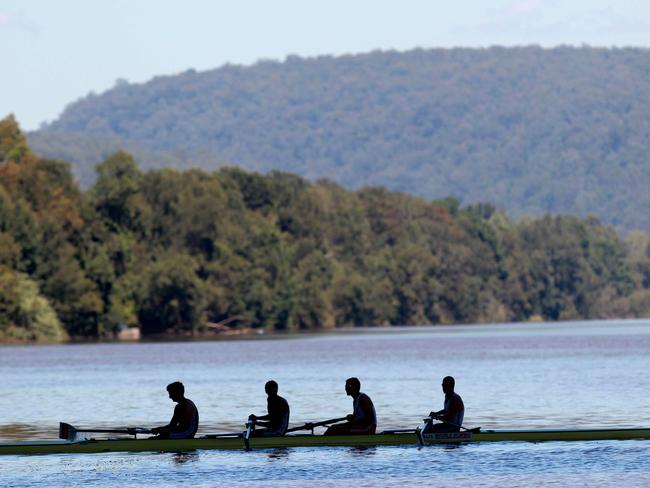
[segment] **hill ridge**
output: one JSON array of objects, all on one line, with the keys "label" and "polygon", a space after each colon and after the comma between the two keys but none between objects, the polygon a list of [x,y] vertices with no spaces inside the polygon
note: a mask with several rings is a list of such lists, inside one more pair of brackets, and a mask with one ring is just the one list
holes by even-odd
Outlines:
[{"label": "hill ridge", "polygon": [[30,143],[40,154],[71,160],[82,183],[92,182],[92,166],[119,147],[132,151],[145,169],[163,165],[211,169],[231,163],[255,171],[285,170],[312,179],[328,177],[350,188],[378,185],[435,199],[453,196],[468,204],[489,200],[515,216],[551,213],[594,214],[623,231],[638,228],[650,229],[650,221],[645,211],[650,201],[645,189],[650,183],[650,122],[646,114],[650,112],[650,50],[638,48],[542,47],[417,49],[404,52],[382,51],[347,56],[288,57],[283,61],[262,61],[250,66],[228,65],[208,71],[191,71],[158,77],[142,84],[124,84],[69,105],[59,119],[30,135]]}]

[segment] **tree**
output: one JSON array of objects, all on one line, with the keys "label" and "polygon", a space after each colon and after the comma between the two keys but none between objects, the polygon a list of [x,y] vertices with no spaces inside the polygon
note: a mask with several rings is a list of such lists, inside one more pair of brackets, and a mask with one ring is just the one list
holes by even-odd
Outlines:
[{"label": "tree", "polygon": [[118,151],[96,167],[98,178],[91,193],[92,200],[98,213],[107,219],[108,223],[116,229],[124,229],[132,231],[142,231],[145,226],[143,221],[146,217],[148,212],[140,192],[140,187],[142,180],[142,175],[131,155],[123,151]]},{"label": "tree", "polygon": [[0,265],[0,339],[20,341],[24,340],[44,342],[59,342],[66,339],[67,335],[64,330],[48,300],[40,294],[36,283],[23,274],[14,272]]},{"label": "tree", "polygon": [[0,120],[0,163],[4,163],[10,161],[19,161],[25,157],[29,152],[26,139],[13,115],[10,115]]},{"label": "tree", "polygon": [[196,276],[197,262],[189,256],[175,253],[168,253],[157,257],[155,261],[145,268],[141,281],[142,287],[138,292],[138,317],[142,332],[146,334],[159,334],[168,332],[181,333],[192,333],[200,331],[205,327],[206,291],[205,283]]}]

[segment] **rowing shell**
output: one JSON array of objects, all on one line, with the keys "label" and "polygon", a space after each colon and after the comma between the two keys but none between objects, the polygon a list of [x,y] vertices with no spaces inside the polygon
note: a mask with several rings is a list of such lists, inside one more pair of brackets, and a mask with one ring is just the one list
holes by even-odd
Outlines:
[{"label": "rowing shell", "polygon": [[[176,440],[123,438],[74,441],[40,441],[0,443],[0,454],[8,455],[66,453],[138,452],[183,452],[197,450],[241,450],[244,444],[241,436],[220,437],[215,435],[190,439]],[[621,429],[558,430],[488,430],[479,432],[433,433],[423,435],[424,443],[428,445],[473,442],[499,442],[522,441],[532,442],[555,441],[587,441],[612,440],[650,439],[650,428],[625,428]],[[380,446],[418,445],[418,437],[415,432],[389,433],[369,435],[348,435],[334,436],[312,435],[289,435],[281,437],[250,437],[250,449],[338,446],[363,447]]]}]

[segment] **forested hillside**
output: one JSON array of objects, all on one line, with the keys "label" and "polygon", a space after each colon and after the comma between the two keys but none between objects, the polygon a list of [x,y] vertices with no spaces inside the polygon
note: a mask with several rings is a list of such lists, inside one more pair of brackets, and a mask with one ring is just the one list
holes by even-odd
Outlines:
[{"label": "forested hillside", "polygon": [[611,227],[570,216],[548,216],[512,222],[488,203],[461,208],[455,199],[432,201],[379,188],[365,188],[354,193],[328,181],[310,182],[296,175],[276,171],[264,176],[229,167],[212,172],[163,169],[143,172],[127,152],[114,153],[97,167],[97,181],[85,192],[72,179],[68,162],[37,157],[29,148],[13,117],[0,121],[0,340],[61,340],[67,337],[106,337],[126,326],[139,326],[143,334],[192,334],[204,332],[209,322],[228,322],[229,326],[273,329],[307,329],[350,325],[431,324],[649,316],[650,312],[650,236],[642,232],[632,233],[624,243]]},{"label": "forested hillside", "polygon": [[30,143],[40,154],[72,161],[75,173],[86,186],[94,179],[93,166],[120,147],[134,152],[143,168],[199,166],[209,171],[227,163],[258,171],[284,170],[312,179],[328,177],[350,189],[372,184],[435,199],[453,196],[468,204],[489,200],[515,217],[548,213],[593,214],[623,231],[635,228],[650,229],[650,160],[650,51],[643,49],[554,48],[515,48],[414,50],[407,52],[377,52],[361,55],[307,59],[290,57],[284,62],[265,61],[249,67],[227,66],[207,72],[189,71],[176,76],[158,77],[145,84],[119,83],[105,94],[88,96],[68,106],[59,119],[30,136]]}]

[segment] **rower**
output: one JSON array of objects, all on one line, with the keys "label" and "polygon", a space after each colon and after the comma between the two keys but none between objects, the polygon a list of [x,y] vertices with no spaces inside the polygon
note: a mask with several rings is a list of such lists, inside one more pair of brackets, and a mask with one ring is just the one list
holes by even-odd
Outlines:
[{"label": "rower", "polygon": [[282,397],[278,395],[278,385],[276,381],[272,380],[265,383],[265,391],[267,395],[267,414],[262,416],[250,415],[249,420],[264,428],[255,430],[253,435],[258,436],[281,436],[285,435],[289,422],[290,410],[288,402]]},{"label": "rower", "polygon": [[450,376],[446,376],[442,381],[442,389],[445,395],[444,408],[439,411],[429,413],[430,417],[438,419],[442,423],[434,424],[430,424],[425,430],[425,432],[439,432],[443,433],[454,432],[459,432],[464,418],[464,404],[460,396],[454,392],[455,384],[454,378]]},{"label": "rower", "polygon": [[369,396],[360,391],[360,381],[355,377],[346,379],[345,390],[347,395],[353,397],[353,413],[347,416],[347,422],[333,425],[327,429],[324,435],[371,434],[375,434],[377,421],[375,409],[372,401]]},{"label": "rower", "polygon": [[193,438],[198,430],[199,422],[199,416],[198,409],[192,401],[184,396],[184,385],[180,382],[173,382],[166,387],[171,400],[177,403],[172,418],[168,424],[164,426],[151,429],[152,434],[158,434],[159,438],[178,439],[184,439]]}]

